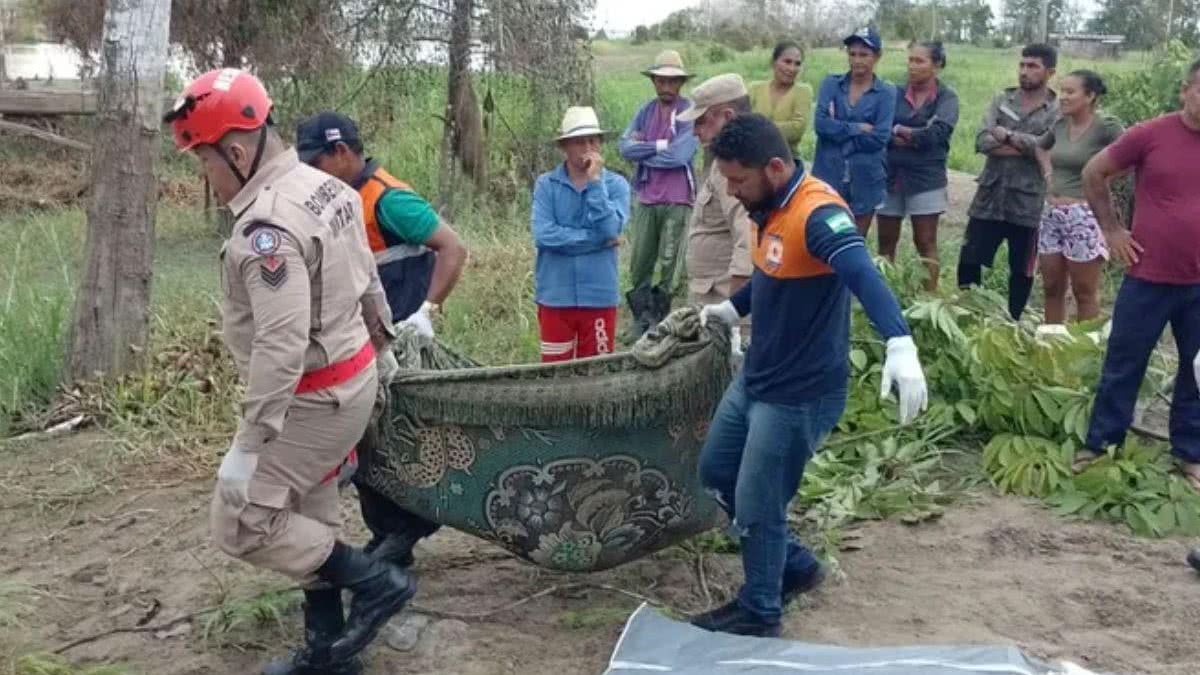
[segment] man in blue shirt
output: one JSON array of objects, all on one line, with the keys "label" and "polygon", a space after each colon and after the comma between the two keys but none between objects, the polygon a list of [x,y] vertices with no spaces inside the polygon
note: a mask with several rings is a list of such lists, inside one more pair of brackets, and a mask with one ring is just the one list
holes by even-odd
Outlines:
[{"label": "man in blue shirt", "polygon": [[819,561],[787,530],[787,506],[798,487],[808,460],[837,423],[845,407],[849,374],[850,294],[856,296],[887,345],[881,393],[886,396],[895,382],[900,392],[900,423],[908,423],[927,405],[926,383],[910,332],[897,301],[874,266],[845,201],[829,185],[806,174],[777,128],[766,118],[755,113],[730,120],[709,148],[732,193],[751,212],[754,271],[750,280],[730,300],[702,308],[701,323],[719,320],[731,326],[754,310],[754,333],[740,374],[725,393],[712,422],[700,461],[701,480],[730,516],[741,545],[746,582],[733,602],[692,619],[695,625],[710,630],[757,636],[779,636],[783,606],[798,594],[815,588],[825,576]]},{"label": "man in blue shirt", "polygon": [[605,169],[600,147],[605,134],[592,107],[572,107],[566,112],[557,141],[565,162],[538,178],[533,192],[532,229],[536,250],[535,297],[538,307],[542,362],[557,362],[613,352],[619,298],[617,245],[630,211],[630,187],[621,175]]}]

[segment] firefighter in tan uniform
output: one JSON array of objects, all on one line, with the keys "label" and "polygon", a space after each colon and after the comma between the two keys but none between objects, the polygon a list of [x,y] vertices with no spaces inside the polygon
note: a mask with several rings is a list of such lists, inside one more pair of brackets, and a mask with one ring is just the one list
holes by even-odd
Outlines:
[{"label": "firefighter in tan uniform", "polygon": [[[710,157],[706,155],[706,166],[689,225],[686,267],[689,277],[689,304],[719,304],[728,299],[746,283],[753,271],[749,242],[751,222],[744,206],[728,192],[727,182]],[[724,74],[708,79],[692,91],[692,107],[679,114],[679,120],[694,122],[693,132],[706,149],[728,121],[739,115],[751,112],[749,95],[742,78],[735,74]],[[749,337],[749,319],[743,319],[735,334],[743,332]]]},{"label": "firefighter in tan uniform", "polygon": [[[178,148],[197,154],[219,199],[233,210],[237,222],[221,253],[223,335],[246,386],[239,427],[220,467],[211,512],[213,539],[228,555],[293,578],[305,588],[305,645],[285,659],[266,666],[267,675],[361,673],[359,653],[415,592],[415,583],[405,571],[339,541],[338,468],[365,431],[381,380],[386,383],[398,367],[390,349],[391,315],[365,239],[360,199],[349,186],[302,163],[283,144],[270,121],[271,102],[260,81],[244,71],[223,68],[192,81],[168,115]],[[343,616],[341,589],[352,591],[349,616]]]}]

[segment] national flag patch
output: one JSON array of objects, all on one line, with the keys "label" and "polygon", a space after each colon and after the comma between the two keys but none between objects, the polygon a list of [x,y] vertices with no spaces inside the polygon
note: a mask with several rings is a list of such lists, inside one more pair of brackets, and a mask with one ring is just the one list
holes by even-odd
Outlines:
[{"label": "national flag patch", "polygon": [[831,231],[838,234],[856,230],[856,226],[853,220],[843,211],[831,216],[826,219],[826,224]]}]

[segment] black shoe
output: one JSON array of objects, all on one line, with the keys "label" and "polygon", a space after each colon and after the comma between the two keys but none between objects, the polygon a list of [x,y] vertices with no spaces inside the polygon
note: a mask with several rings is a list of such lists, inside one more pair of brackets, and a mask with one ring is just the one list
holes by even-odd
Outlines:
[{"label": "black shoe", "polygon": [[365,553],[377,560],[388,562],[405,569],[413,566],[415,559],[413,553],[415,545],[420,539],[407,533],[401,534],[390,534],[381,538],[377,537],[372,539],[364,549]]},{"label": "black shoe", "polygon": [[354,658],[373,641],[384,624],[403,607],[416,593],[416,582],[406,571],[393,564],[373,558],[359,550],[337,542],[329,558],[317,572],[321,579],[337,587],[349,589],[352,593],[351,605],[344,632],[330,647],[330,661],[337,663]]},{"label": "black shoe", "polygon": [[361,675],[363,664],[357,657],[338,663],[331,662],[329,655],[330,646],[341,634],[345,627],[340,589],[305,590],[304,616],[305,632],[305,644],[300,648],[293,650],[286,658],[273,660],[262,669],[263,675]]},{"label": "black shoe", "polygon": [[823,565],[818,564],[816,568],[808,574],[791,578],[785,573],[782,588],[782,607],[786,607],[800,595],[814,590],[824,582],[827,574]]},{"label": "black shoe", "polygon": [[781,627],[779,623],[769,623],[741,606],[736,598],[725,605],[692,618],[691,623],[700,628],[714,632],[721,632],[739,635],[759,637],[779,637],[781,633]]},{"label": "black shoe", "polygon": [[1187,557],[1187,561],[1196,571],[1200,572],[1200,547],[1196,547],[1190,551]]}]

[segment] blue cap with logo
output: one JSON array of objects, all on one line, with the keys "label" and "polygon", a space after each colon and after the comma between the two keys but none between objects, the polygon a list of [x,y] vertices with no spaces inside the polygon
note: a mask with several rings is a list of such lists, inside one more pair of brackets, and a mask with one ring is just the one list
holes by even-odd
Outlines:
[{"label": "blue cap with logo", "polygon": [[353,120],[339,113],[328,111],[313,116],[301,122],[297,129],[296,149],[301,161],[310,165],[321,154],[332,147],[338,142],[348,143],[360,140],[359,131]]},{"label": "blue cap with logo", "polygon": [[883,48],[883,44],[881,36],[876,27],[869,25],[860,28],[844,39],[843,44],[848,46],[856,42],[860,42],[877,53],[881,52]]}]

